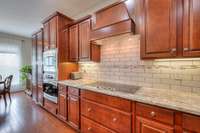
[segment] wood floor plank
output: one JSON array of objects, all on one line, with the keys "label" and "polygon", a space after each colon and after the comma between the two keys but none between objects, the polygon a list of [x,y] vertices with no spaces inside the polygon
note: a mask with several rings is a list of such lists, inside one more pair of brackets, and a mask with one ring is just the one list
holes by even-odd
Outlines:
[{"label": "wood floor plank", "polygon": [[5,105],[3,99],[0,99],[0,133],[77,133],[73,129],[62,122],[60,121],[49,113],[32,102],[31,98],[30,98],[23,93],[14,93],[16,94],[12,94],[12,103],[8,102],[8,104],[5,108]]}]

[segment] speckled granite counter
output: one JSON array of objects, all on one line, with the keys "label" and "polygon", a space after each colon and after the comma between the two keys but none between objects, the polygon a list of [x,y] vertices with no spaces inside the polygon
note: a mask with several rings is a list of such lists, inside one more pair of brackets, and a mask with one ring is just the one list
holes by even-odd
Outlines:
[{"label": "speckled granite counter", "polygon": [[[90,84],[95,83],[97,81],[87,80],[82,79],[80,80],[73,80],[59,81],[58,83],[68,86],[70,86],[78,88],[97,92],[113,96],[121,97],[126,99],[140,102],[158,106],[180,111],[200,116],[200,95],[195,94],[193,93],[176,91],[172,90],[160,89],[149,88],[132,86],[137,91],[130,92],[126,92],[118,90],[117,91],[113,90],[98,88]],[[124,88],[126,88],[126,85],[124,85]]]}]

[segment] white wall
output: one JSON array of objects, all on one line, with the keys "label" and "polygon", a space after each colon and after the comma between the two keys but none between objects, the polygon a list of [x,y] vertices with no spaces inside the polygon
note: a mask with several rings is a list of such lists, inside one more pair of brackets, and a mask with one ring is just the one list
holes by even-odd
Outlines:
[{"label": "white wall", "polygon": [[[18,45],[20,49],[21,53],[20,58],[21,56],[20,65],[20,66],[27,65],[31,65],[32,51],[32,43],[31,38],[22,37],[20,36],[14,35],[3,33],[0,32],[0,45],[3,44],[1,45],[9,44],[7,45],[11,44],[13,44],[9,46],[15,45],[17,46]],[[12,92],[14,92],[22,90],[24,88],[21,81],[20,80],[20,84],[16,85],[13,85],[13,87],[11,89]],[[9,47],[7,48],[9,51]],[[2,49],[4,47],[3,45]],[[0,50],[1,52],[1,48]],[[2,61],[1,63],[3,63]],[[3,78],[5,78],[4,76]],[[14,78],[16,78],[15,76]]]}]

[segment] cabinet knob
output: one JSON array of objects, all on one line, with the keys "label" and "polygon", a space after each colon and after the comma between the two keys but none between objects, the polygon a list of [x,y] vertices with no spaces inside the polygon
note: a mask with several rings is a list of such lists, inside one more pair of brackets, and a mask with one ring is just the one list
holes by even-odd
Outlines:
[{"label": "cabinet knob", "polygon": [[153,111],[150,113],[151,117],[155,117],[156,115],[157,114]]},{"label": "cabinet knob", "polygon": [[171,50],[171,54],[172,53],[176,52],[176,48],[172,48]]},{"label": "cabinet knob", "polygon": [[93,129],[90,127],[88,127],[87,130],[90,131]]},{"label": "cabinet knob", "polygon": [[187,51],[189,50],[189,48],[185,48],[182,50]]},{"label": "cabinet knob", "polygon": [[87,111],[90,112],[91,112],[92,108],[88,108]]},{"label": "cabinet knob", "polygon": [[112,121],[115,122],[117,121],[117,118],[113,118]]}]

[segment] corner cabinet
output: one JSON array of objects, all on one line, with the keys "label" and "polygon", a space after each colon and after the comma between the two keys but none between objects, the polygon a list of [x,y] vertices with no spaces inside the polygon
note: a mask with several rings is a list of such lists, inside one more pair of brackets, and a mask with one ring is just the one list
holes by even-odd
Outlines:
[{"label": "corner cabinet", "polygon": [[141,10],[140,14],[141,18],[141,57],[144,58],[155,58],[160,57],[158,58],[174,57],[177,55],[176,48],[177,50],[176,41],[176,16],[177,18],[176,11],[176,1],[178,0],[141,0]]},{"label": "corner cabinet", "polygon": [[184,4],[183,23],[183,56],[186,57],[195,57],[200,56],[200,14],[200,1],[198,0],[184,0]]}]

